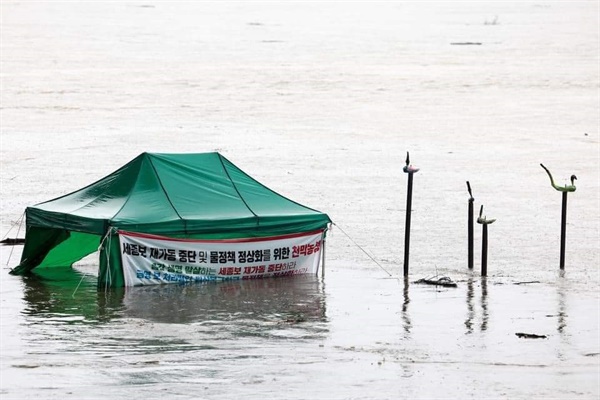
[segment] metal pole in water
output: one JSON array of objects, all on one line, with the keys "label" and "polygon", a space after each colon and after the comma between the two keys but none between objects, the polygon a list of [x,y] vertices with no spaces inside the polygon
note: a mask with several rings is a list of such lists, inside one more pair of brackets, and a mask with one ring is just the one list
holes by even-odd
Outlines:
[{"label": "metal pole in water", "polygon": [[567,194],[570,192],[574,192],[576,189],[574,182],[577,178],[574,174],[570,176],[571,185],[560,186],[555,183],[551,174],[549,170],[542,164],[539,165],[545,170],[548,175],[550,179],[551,186],[556,190],[562,192],[562,201],[561,224],[560,254],[560,270],[563,271],[565,267],[566,232],[567,204]]},{"label": "metal pole in water", "polygon": [[474,250],[473,246],[474,238],[474,228],[473,207],[474,199],[472,193],[469,181],[466,182],[470,197],[468,203],[468,268],[473,269]]},{"label": "metal pole in water", "polygon": [[410,235],[411,218],[412,196],[413,174],[409,172],[408,181],[407,197],[406,210],[405,233],[404,254],[404,276],[408,276],[409,266],[409,257]]},{"label": "metal pole in water", "polygon": [[483,224],[482,229],[483,230],[482,235],[482,245],[481,266],[481,276],[487,276],[487,260],[488,238],[488,231],[487,224]]},{"label": "metal pole in water", "polygon": [[487,266],[488,236],[488,229],[487,225],[491,224],[496,221],[493,219],[487,220],[486,216],[482,216],[483,210],[483,205],[481,205],[478,220],[477,218],[477,223],[482,224],[482,244],[481,267],[481,276],[487,276]]},{"label": "metal pole in water", "polygon": [[412,197],[413,177],[414,173],[418,172],[419,168],[414,167],[410,165],[409,152],[407,152],[406,164],[403,168],[403,171],[408,174],[407,200],[406,207],[405,237],[404,250],[404,276],[408,276],[409,268],[409,258],[410,236],[411,217],[412,205]]},{"label": "metal pole in water", "polygon": [[567,196],[568,192],[564,191],[562,194],[562,202],[561,225],[561,230],[560,253],[560,270],[564,270],[565,264],[565,258],[566,236],[566,230],[567,208]]}]

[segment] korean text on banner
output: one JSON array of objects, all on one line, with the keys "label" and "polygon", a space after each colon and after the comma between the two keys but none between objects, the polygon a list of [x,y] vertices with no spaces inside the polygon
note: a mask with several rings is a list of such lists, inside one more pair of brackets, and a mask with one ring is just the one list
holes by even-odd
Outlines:
[{"label": "korean text on banner", "polygon": [[119,233],[123,271],[126,286],[133,286],[154,284],[251,279],[302,274],[316,274],[319,266],[323,234],[323,230],[307,233],[264,238],[254,238],[227,240],[201,240],[179,239],[121,231]]}]

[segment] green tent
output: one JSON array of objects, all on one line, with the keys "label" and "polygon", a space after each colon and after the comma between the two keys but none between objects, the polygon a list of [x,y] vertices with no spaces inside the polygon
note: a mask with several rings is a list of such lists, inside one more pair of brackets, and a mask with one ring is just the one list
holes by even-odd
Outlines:
[{"label": "green tent", "polygon": [[325,229],[331,221],[327,215],[297,203],[282,196],[259,183],[218,153],[182,154],[143,153],[116,171],[94,183],[77,191],[26,209],[26,240],[20,264],[10,272],[20,276],[35,268],[67,266],[100,249],[100,266],[98,284],[104,286],[123,286],[123,274],[120,261],[119,241],[115,240],[120,230],[179,238],[208,239],[220,239],[276,236]]}]

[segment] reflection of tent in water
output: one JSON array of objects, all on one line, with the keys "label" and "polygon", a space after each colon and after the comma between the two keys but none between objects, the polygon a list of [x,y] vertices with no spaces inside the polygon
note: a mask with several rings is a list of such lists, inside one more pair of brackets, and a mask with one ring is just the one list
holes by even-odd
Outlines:
[{"label": "reflection of tent in water", "polygon": [[[156,235],[168,240],[176,238],[223,241],[235,238],[278,238],[313,232],[324,232],[330,220],[327,215],[289,200],[259,183],[218,153],[188,154],[157,154],[143,153],[117,171],[86,187],[67,195],[26,208],[26,241],[20,264],[12,270],[11,274],[24,275],[35,268],[68,266],[101,248],[98,285],[118,287],[126,284],[120,242],[126,235],[125,231]],[[154,255],[155,260],[179,261],[164,249]],[[163,270],[167,268],[182,271],[181,266],[162,265]],[[279,265],[280,270],[292,268],[291,264]],[[232,269],[223,272],[240,274],[239,270]],[[131,249],[140,249],[139,245],[133,243]],[[200,255],[193,260],[200,262]],[[176,280],[171,273],[170,281]],[[319,238],[317,252],[321,243]]]},{"label": "reflection of tent in water", "polygon": [[272,279],[237,281],[226,282],[219,284],[142,286],[128,289],[124,295],[124,314],[130,317],[141,318],[157,322],[170,323],[211,322],[215,323],[234,320],[241,322],[251,320],[255,322],[311,322],[324,321],[325,317],[324,297],[317,277],[313,275],[300,275],[286,279]]},{"label": "reflection of tent in water", "polygon": [[123,288],[105,292],[99,292],[96,287],[96,283],[92,276],[82,276],[80,272],[69,267],[50,269],[41,268],[36,274],[31,274],[24,277],[24,298],[26,305],[22,313],[43,321],[51,320],[57,323],[104,322],[118,316],[122,306]]},{"label": "reflection of tent in water", "polygon": [[[208,322],[212,324],[228,323],[234,320],[247,325],[248,319],[258,324],[265,322],[279,322],[288,323],[325,321],[325,304],[321,286],[317,277],[312,275],[295,276],[289,279],[273,279],[226,282],[222,284],[176,285],[164,285],[129,288],[117,288],[104,292],[97,292],[95,282],[81,275],[79,271],[68,268],[57,268],[49,275],[47,269],[42,269],[39,273],[24,277],[24,299],[26,303],[24,313],[39,320],[70,324],[83,322],[87,323],[94,322],[102,323],[117,318],[137,318],[160,323],[179,323]],[[90,302],[92,295],[96,300]]]}]

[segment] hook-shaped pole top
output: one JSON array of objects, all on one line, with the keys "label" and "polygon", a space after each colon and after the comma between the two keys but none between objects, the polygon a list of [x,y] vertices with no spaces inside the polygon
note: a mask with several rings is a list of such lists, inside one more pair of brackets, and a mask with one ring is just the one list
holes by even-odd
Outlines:
[{"label": "hook-shaped pole top", "polygon": [[474,201],[474,196],[473,198],[471,187],[469,181],[466,181],[468,193],[469,193],[470,197],[469,201]]},{"label": "hook-shaped pole top", "polygon": [[479,216],[476,223],[481,224],[487,225],[491,224],[497,220],[495,219],[491,219],[489,220],[485,217],[487,216],[482,216],[483,210],[483,205],[481,205],[479,213]]},{"label": "hook-shaped pole top", "polygon": [[555,183],[552,175],[548,169],[541,163],[540,162],[540,166],[545,170],[548,175],[550,179],[551,185],[555,190],[562,192],[572,192],[576,191],[576,187],[574,181],[578,178],[574,175],[571,175],[570,179],[571,183],[570,185],[565,184],[564,186],[560,186],[556,184]]}]

